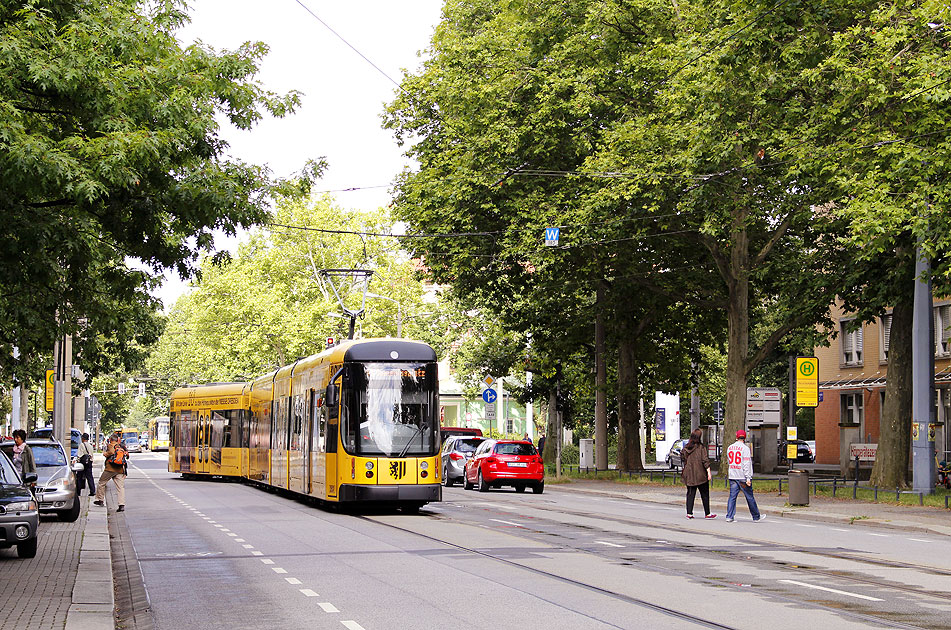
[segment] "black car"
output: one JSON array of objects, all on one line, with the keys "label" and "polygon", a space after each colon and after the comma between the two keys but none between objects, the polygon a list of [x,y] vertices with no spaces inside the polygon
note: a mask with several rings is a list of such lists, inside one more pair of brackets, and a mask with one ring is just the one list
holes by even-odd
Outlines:
[{"label": "black car", "polygon": [[[796,445],[797,451],[797,457],[792,461],[800,463],[814,463],[814,456],[808,444],[802,440],[791,441]],[[787,441],[780,441],[778,449],[778,460],[780,463],[787,462]]]},{"label": "black car", "polygon": [[681,451],[688,441],[685,439],[677,439],[672,445],[666,458],[667,467],[671,469],[678,469],[683,466],[682,462]]},{"label": "black car", "polygon": [[38,530],[39,518],[38,505],[26,484],[36,482],[37,476],[34,472],[27,474],[26,483],[20,477],[10,459],[0,452],[0,548],[6,548],[16,545],[17,555],[22,558],[32,558],[36,556],[38,544]]}]

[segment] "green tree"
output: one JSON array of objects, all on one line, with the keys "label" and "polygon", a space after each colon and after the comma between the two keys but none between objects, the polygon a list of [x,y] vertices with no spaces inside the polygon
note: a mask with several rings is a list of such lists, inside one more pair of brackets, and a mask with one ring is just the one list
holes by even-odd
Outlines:
[{"label": "green tree", "polygon": [[[218,131],[222,122],[248,130],[264,115],[284,116],[298,104],[298,94],[278,95],[263,89],[254,77],[267,46],[247,43],[233,52],[219,52],[198,44],[183,49],[174,33],[188,18],[176,0],[95,2],[88,0],[0,1],[0,195],[3,199],[5,236],[0,246],[0,372],[35,372],[59,334],[88,332],[90,339],[117,330],[113,343],[124,345],[156,305],[146,294],[152,271],[175,267],[184,277],[193,271],[198,252],[211,248],[214,229],[233,235],[237,228],[262,222],[267,217],[269,200],[277,195],[301,193],[320,167],[310,164],[295,181],[276,180],[267,169],[231,159]],[[95,370],[103,368],[96,343],[78,343],[77,361]],[[129,261],[139,261],[148,272],[130,269]],[[20,347],[22,360],[13,361],[11,347]]]},{"label": "green tree", "polygon": [[[399,316],[405,316],[404,336],[429,332],[420,322],[438,323],[439,313],[423,302],[423,287],[415,277],[414,263],[398,250],[398,241],[391,237],[362,235],[384,233],[390,220],[384,210],[372,213],[342,210],[326,198],[307,203],[289,200],[278,205],[271,228],[255,231],[232,259],[226,261],[204,260],[201,277],[191,292],[181,297],[169,315],[169,323],[148,362],[148,375],[170,384],[249,379],[324,349],[326,337],[346,338],[348,322],[329,315],[340,312],[336,296],[319,270],[360,268],[374,270],[369,290],[399,302]],[[397,334],[397,305],[386,300],[366,299],[366,314],[357,331],[367,338]],[[349,308],[359,309],[362,292],[348,292],[340,290]],[[438,343],[443,335],[436,327],[430,335]]]}]

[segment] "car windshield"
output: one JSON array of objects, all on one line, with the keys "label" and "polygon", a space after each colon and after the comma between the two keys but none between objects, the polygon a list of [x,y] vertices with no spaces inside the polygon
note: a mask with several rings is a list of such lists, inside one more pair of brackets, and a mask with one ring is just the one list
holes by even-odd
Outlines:
[{"label": "car windshield", "polygon": [[21,481],[12,464],[8,458],[2,453],[0,453],[0,485],[21,485]]},{"label": "car windshield", "polygon": [[482,439],[460,439],[455,441],[453,445],[453,450],[464,453],[469,453],[474,452],[478,445],[482,443]]},{"label": "car windshield", "polygon": [[124,442],[128,445],[137,445],[140,443],[139,442],[138,438],[127,438]]},{"label": "car windshield", "polygon": [[347,392],[345,445],[348,451],[366,455],[378,455],[394,457],[428,455],[435,454],[439,445],[437,441],[438,424],[436,414],[437,381],[435,364],[387,363],[368,363],[348,364]]},{"label": "car windshield", "polygon": [[530,456],[536,454],[535,446],[527,443],[502,443],[495,446],[495,454],[509,455]]},{"label": "car windshield", "polygon": [[58,445],[53,444],[47,445],[30,445],[37,468],[38,467],[47,467],[62,466],[66,465],[65,455]]}]

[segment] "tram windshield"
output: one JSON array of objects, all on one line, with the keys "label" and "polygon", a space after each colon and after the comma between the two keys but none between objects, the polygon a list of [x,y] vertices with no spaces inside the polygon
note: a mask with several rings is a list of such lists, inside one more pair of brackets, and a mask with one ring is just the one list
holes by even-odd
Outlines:
[{"label": "tram windshield", "polygon": [[391,457],[431,455],[437,453],[438,427],[435,416],[436,408],[437,382],[436,364],[378,363],[349,363],[344,441],[346,450],[354,454]]}]

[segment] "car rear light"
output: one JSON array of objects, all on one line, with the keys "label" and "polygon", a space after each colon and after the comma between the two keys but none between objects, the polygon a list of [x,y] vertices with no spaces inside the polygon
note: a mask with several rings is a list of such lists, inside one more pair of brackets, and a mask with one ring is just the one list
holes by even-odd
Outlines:
[{"label": "car rear light", "polygon": [[448,457],[452,460],[457,461],[465,459],[464,456],[458,453],[453,452]]}]

